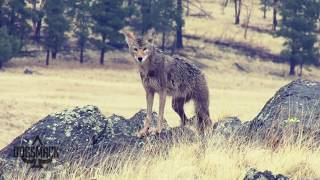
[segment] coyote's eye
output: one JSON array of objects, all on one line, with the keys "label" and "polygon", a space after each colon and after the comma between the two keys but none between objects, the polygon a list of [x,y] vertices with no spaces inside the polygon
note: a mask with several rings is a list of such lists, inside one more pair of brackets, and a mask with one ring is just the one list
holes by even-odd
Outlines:
[{"label": "coyote's eye", "polygon": [[143,51],[147,51],[147,48],[143,48]]},{"label": "coyote's eye", "polygon": [[136,48],[132,49],[135,51],[138,51],[138,49]]}]

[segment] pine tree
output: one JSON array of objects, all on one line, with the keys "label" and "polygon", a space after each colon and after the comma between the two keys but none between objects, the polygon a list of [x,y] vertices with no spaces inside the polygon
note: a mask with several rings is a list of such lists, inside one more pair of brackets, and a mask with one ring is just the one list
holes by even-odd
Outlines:
[{"label": "pine tree", "polygon": [[134,23],[134,28],[142,33],[146,33],[149,29],[154,28],[157,32],[161,32],[162,36],[162,49],[166,48],[165,47],[165,42],[167,34],[175,30],[175,19],[177,15],[175,11],[175,5],[174,1],[170,0],[139,0],[138,3],[140,11],[140,17],[141,21],[135,24]]},{"label": "pine tree", "polygon": [[146,32],[153,27],[153,22],[155,21],[155,17],[152,17],[157,13],[154,13],[155,8],[154,4],[155,0],[138,0],[138,3],[137,1],[140,11],[140,17],[141,21],[136,23],[134,27],[142,33],[144,33]]},{"label": "pine tree", "polygon": [[19,52],[21,45],[21,41],[16,37],[12,35],[9,35],[8,31],[6,27],[1,27],[0,30],[0,69],[2,68],[3,64],[4,63],[9,60]]},{"label": "pine tree", "polygon": [[101,37],[98,39],[94,39],[94,43],[96,47],[100,49],[100,65],[104,64],[104,58],[106,51],[115,47],[121,47],[123,40],[123,36],[118,32],[123,28],[125,24],[125,19],[128,15],[128,9],[123,6],[124,0],[98,0],[94,1],[91,9],[91,13],[93,21],[92,31],[97,35]]},{"label": "pine tree", "polygon": [[26,4],[25,0],[12,0],[8,1],[9,12],[8,15],[9,21],[7,25],[9,34],[14,34],[14,35],[19,37],[22,40],[27,36],[31,29],[27,21],[31,16],[31,15],[30,11],[26,8]]},{"label": "pine tree", "polygon": [[75,3],[74,28],[74,33],[77,39],[77,44],[80,50],[80,63],[84,63],[84,59],[83,59],[85,47],[88,41],[89,37],[89,27],[91,22],[90,11],[90,0],[76,0]]},{"label": "pine tree", "polygon": [[47,27],[45,27],[45,39],[44,43],[47,51],[46,61],[46,65],[50,65],[49,64],[50,51],[52,54],[52,58],[55,59],[58,52],[61,48],[66,40],[65,32],[69,29],[69,25],[67,20],[64,16],[64,13],[65,5],[63,0],[46,0],[44,7],[45,16],[46,16],[44,20],[47,25]]},{"label": "pine tree", "polygon": [[28,1],[31,5],[32,6],[31,9],[32,29],[33,27],[33,40],[36,42],[40,42],[41,31],[43,18],[44,16],[44,12],[43,7],[44,9],[45,0],[28,0]]},{"label": "pine tree", "polygon": [[31,29],[28,23],[28,21],[30,17],[30,12],[26,7],[26,2],[23,0],[13,0],[9,1],[1,0],[0,3],[0,27],[6,27],[8,34],[16,37],[22,42],[18,43],[22,46],[24,41],[28,35]]},{"label": "pine tree", "polygon": [[295,65],[300,64],[302,70],[302,65],[305,63],[310,63],[314,64],[318,63],[317,56],[319,57],[319,50],[315,46],[317,39],[316,30],[317,26],[317,22],[319,19],[320,0],[299,1],[295,0],[286,0],[282,2],[280,8],[280,13],[283,18],[281,23],[280,28],[277,32],[277,35],[282,36],[287,40],[284,44],[285,50],[282,51],[282,55],[289,60],[290,66],[290,70],[289,75],[295,75]]},{"label": "pine tree", "polygon": [[137,0],[136,3],[131,3],[137,11],[134,11],[134,15],[129,24],[137,31],[143,33],[147,32],[149,29],[154,28],[156,31],[161,33],[162,37],[162,49],[166,48],[165,47],[166,41],[166,36],[172,32],[175,32],[176,36],[174,47],[183,48],[182,37],[182,28],[184,24],[183,16],[182,1],[178,0],[172,1],[174,0]]},{"label": "pine tree", "polygon": [[0,28],[4,26],[5,24],[5,6],[4,2],[6,2],[4,0],[0,0]]},{"label": "pine tree", "polygon": [[174,30],[174,24],[175,18],[177,15],[175,12],[174,4],[172,0],[162,0],[158,1],[159,6],[156,6],[159,12],[157,13],[158,15],[155,26],[156,30],[162,33],[162,51],[163,49],[164,51],[166,42],[165,42],[167,34]]}]

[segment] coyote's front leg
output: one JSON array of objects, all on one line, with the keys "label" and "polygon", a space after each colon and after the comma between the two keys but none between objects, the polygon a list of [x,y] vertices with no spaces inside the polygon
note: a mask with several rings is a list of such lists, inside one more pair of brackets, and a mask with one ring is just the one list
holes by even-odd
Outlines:
[{"label": "coyote's front leg", "polygon": [[152,112],[154,96],[154,92],[148,91],[147,89],[146,93],[147,107],[147,116],[144,123],[144,127],[143,129],[139,131],[138,136],[138,137],[142,137],[147,135],[149,131],[150,126],[152,117]]},{"label": "coyote's front leg", "polygon": [[165,89],[164,91],[160,91],[159,94],[159,115],[157,123],[157,128],[151,130],[156,133],[160,133],[162,130],[163,125],[164,113],[165,106],[166,100],[166,94],[167,96]]}]

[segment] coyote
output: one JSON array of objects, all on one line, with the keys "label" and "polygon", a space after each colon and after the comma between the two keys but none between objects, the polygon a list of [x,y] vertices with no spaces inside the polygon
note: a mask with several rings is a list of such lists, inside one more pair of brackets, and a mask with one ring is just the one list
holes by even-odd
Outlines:
[{"label": "coyote", "polygon": [[[197,128],[201,135],[203,134],[205,129],[212,124],[209,114],[209,94],[206,80],[203,73],[196,67],[183,58],[176,56],[172,57],[165,54],[155,47],[154,42],[155,33],[154,29],[149,30],[144,36],[140,36],[126,28],[120,31],[124,35],[129,48],[130,54],[134,57],[135,61],[138,66],[142,83],[146,93],[147,107],[147,114],[144,125],[144,128],[137,133],[139,137],[145,136],[151,132],[160,133],[162,129],[162,124],[164,116],[164,111],[167,95],[172,96],[172,107],[176,113],[180,116],[182,126],[186,125],[186,121],[188,120],[184,111],[184,104],[193,99],[195,106],[195,110],[197,118]],[[158,93],[160,98],[159,103],[159,117],[157,123],[157,128],[150,129],[154,96],[155,93]]]}]

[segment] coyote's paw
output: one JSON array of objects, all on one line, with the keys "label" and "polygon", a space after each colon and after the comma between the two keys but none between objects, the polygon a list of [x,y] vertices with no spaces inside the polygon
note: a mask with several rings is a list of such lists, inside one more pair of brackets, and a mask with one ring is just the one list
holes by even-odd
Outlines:
[{"label": "coyote's paw", "polygon": [[162,128],[150,128],[149,132],[152,134],[160,134],[162,130]]},{"label": "coyote's paw", "polygon": [[137,131],[137,135],[136,133],[137,137],[139,137],[139,138],[147,136],[149,133],[150,128],[148,127],[144,127],[143,129],[138,132]]}]

